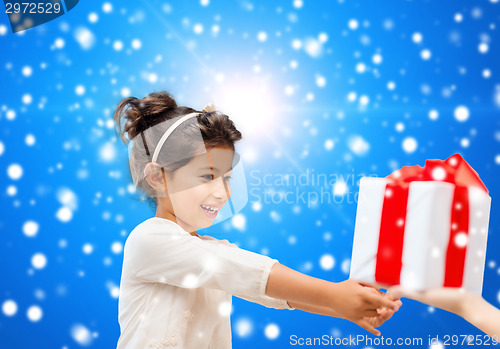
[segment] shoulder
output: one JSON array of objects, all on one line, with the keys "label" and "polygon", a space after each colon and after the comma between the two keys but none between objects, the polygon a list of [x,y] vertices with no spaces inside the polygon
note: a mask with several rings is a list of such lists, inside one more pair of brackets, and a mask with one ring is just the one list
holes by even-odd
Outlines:
[{"label": "shoulder", "polygon": [[204,235],[202,236],[201,236],[204,241],[213,242],[211,243],[216,243],[224,245],[231,247],[240,248],[235,244],[230,242],[226,239],[222,240],[216,238],[208,235]]},{"label": "shoulder", "polygon": [[144,263],[151,258],[155,258],[161,255],[163,256],[176,254],[182,251],[196,250],[191,247],[196,247],[198,238],[192,236],[175,223],[165,219],[157,218],[153,217],[144,221],[136,226],[129,235],[124,247],[124,254],[129,259],[140,259]]},{"label": "shoulder", "polygon": [[154,217],[152,217],[144,221],[136,226],[132,231],[129,236],[127,240],[131,240],[135,241],[138,240],[142,241],[157,237],[182,237],[190,234],[185,231],[178,225],[170,220]]}]

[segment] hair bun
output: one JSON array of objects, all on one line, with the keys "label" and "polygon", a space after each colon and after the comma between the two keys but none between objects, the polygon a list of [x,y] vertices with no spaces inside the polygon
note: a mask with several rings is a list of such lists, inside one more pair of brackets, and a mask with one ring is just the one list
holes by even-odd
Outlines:
[{"label": "hair bun", "polygon": [[144,117],[149,115],[161,113],[166,111],[169,109],[177,108],[177,103],[169,93],[162,91],[164,92],[155,92],[149,94],[139,102],[138,109],[142,116]]},{"label": "hair bun", "polygon": [[[195,112],[195,110],[187,107],[179,107],[173,97],[165,91],[151,93],[142,99],[134,97],[128,97],[120,102],[113,117],[115,121],[117,134],[119,134],[124,143],[129,144],[123,134],[127,133],[128,139],[132,139],[146,129],[167,119],[183,115],[188,113]],[[122,116],[125,120],[122,125]]]}]

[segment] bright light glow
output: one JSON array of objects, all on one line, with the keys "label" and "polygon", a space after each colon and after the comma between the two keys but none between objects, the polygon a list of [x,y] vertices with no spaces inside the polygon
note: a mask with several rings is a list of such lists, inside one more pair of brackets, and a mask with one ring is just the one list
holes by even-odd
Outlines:
[{"label": "bright light glow", "polygon": [[267,130],[271,128],[270,122],[276,122],[279,118],[278,110],[281,104],[281,100],[278,96],[273,94],[273,91],[283,90],[273,86],[271,86],[261,78],[256,77],[241,76],[237,79],[228,76],[225,83],[218,86],[217,91],[213,98],[213,102],[217,110],[227,114],[234,122],[237,128],[241,128],[243,133],[259,130]]}]

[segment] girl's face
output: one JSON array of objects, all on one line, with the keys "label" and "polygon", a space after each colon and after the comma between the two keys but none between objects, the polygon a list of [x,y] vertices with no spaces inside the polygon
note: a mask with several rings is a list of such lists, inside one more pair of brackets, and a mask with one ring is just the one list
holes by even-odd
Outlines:
[{"label": "girl's face", "polygon": [[228,200],[231,194],[229,181],[232,171],[234,152],[231,148],[212,148],[205,153],[196,156],[187,164],[170,174],[165,172],[168,194],[174,215],[184,223],[184,225],[190,227],[188,231],[194,231],[198,227],[203,228],[210,227],[218,212]]}]

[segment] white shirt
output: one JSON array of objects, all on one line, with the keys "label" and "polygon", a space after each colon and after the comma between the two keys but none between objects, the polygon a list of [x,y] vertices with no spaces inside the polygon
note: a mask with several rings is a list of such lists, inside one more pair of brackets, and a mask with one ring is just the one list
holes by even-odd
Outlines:
[{"label": "white shirt", "polygon": [[279,261],[269,257],[241,249],[235,244],[206,235],[198,237],[192,235],[172,221],[154,216],[140,224],[129,234],[124,247],[124,255],[119,298],[119,321],[121,332],[116,349],[175,348],[213,348],[220,349],[231,348],[231,327],[229,314],[231,309],[232,295],[269,307],[279,309],[293,309],[286,301],[265,296],[267,282],[272,266]]}]

